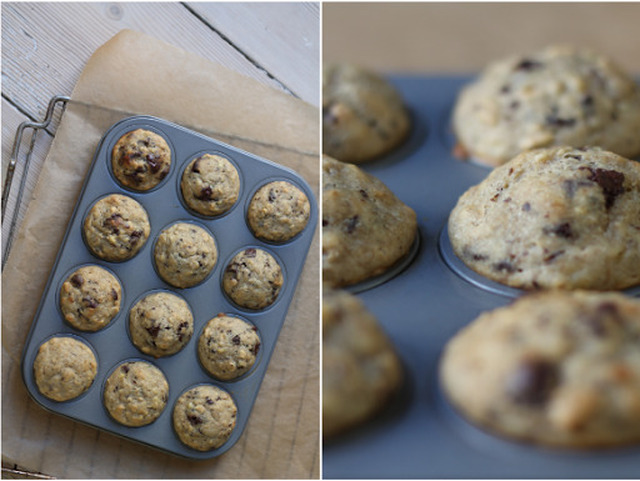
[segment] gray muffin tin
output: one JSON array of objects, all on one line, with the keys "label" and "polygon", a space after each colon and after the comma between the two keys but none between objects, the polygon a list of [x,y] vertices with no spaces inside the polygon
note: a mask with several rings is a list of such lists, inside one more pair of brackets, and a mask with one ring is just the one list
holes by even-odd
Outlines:
[{"label": "gray muffin tin", "polygon": [[[126,118],[112,126],[104,135],[98,147],[43,294],[23,352],[22,367],[23,379],[30,394],[45,409],[117,435],[187,458],[204,459],[215,457],[230,449],[241,435],[248,419],[277,340],[313,237],[318,215],[313,193],[305,181],[293,171],[164,120],[146,116]],[[108,262],[95,257],[84,243],[82,226],[87,212],[96,200],[113,192],[132,197],[144,206],[149,216],[151,231],[146,243],[134,258],[123,262]],[[165,409],[157,419],[147,426],[129,427],[119,424],[110,417],[101,401],[105,379],[122,360],[147,360],[162,370],[169,384],[169,398]],[[158,290],[168,291],[183,297],[190,306],[194,319],[194,333],[187,345],[175,355],[156,359],[141,352],[130,341],[128,326],[128,311],[145,293]],[[236,427],[227,442],[218,449],[202,452],[190,448],[180,442],[173,429],[172,414],[174,403],[183,392],[199,384],[213,384],[225,390],[233,397],[238,409]],[[184,289],[175,288],[161,280],[154,270],[153,251],[155,239],[162,230],[178,220],[200,224],[213,235],[218,251],[218,260],[211,274],[199,285]],[[75,336],[93,348],[98,364],[97,376],[91,387],[78,398],[65,402],[51,401],[39,392],[34,380],[33,363],[40,344],[56,335]],[[100,265],[115,274],[122,286],[121,310],[108,326],[97,332],[78,331],[65,322],[59,307],[59,294],[62,283],[76,268],[89,264]],[[256,362],[251,371],[234,381],[224,382],[216,380],[201,367],[197,353],[198,338],[206,323],[219,313],[226,313],[245,319],[257,327],[261,342]],[[254,237],[246,221],[246,211],[253,195],[259,187],[273,180],[286,180],[300,188],[309,199],[311,214],[306,228],[290,241],[278,244],[264,242]],[[229,159],[237,168],[240,178],[240,195],[231,210],[221,216],[208,218],[191,212],[183,205],[179,185],[183,170],[193,158],[204,153],[217,153]],[[111,150],[122,134],[143,127],[161,134],[172,149],[172,163],[169,175],[155,188],[146,192],[136,192],[120,185],[111,172]],[[282,267],[284,282],[278,297],[272,305],[262,310],[253,311],[236,306],[224,294],[221,286],[224,269],[237,252],[250,247],[265,249],[275,257]]]},{"label": "gray muffin tin", "polygon": [[[402,94],[413,116],[413,128],[409,139],[391,154],[360,167],[379,178],[404,202],[416,211],[421,240],[419,249],[414,259],[406,269],[386,282],[363,292],[358,285],[354,290],[370,311],[376,316],[394,344],[405,368],[406,382],[403,390],[372,420],[323,445],[323,478],[491,478],[637,478],[640,474],[640,446],[593,451],[550,449],[495,436],[470,424],[453,409],[442,394],[438,379],[438,364],[446,342],[482,312],[508,304],[523,292],[488,280],[467,268],[453,253],[446,231],[447,217],[462,193],[485,178],[491,170],[487,167],[459,160],[450,154],[456,142],[450,130],[450,117],[457,94],[472,78],[467,76],[394,76],[389,79]],[[624,292],[632,296],[640,295],[640,286]]]}]

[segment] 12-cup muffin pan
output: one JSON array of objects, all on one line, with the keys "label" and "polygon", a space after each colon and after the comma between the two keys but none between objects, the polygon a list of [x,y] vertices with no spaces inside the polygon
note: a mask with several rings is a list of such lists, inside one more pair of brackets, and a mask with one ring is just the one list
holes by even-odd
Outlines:
[{"label": "12-cup muffin pan", "polygon": [[[405,386],[386,407],[371,420],[337,438],[325,442],[323,452],[323,478],[581,478],[602,478],[637,477],[639,473],[640,446],[587,451],[551,449],[511,440],[487,432],[468,422],[449,404],[439,385],[438,366],[443,349],[449,339],[483,312],[508,304],[524,292],[486,279],[465,266],[455,255],[449,242],[446,227],[449,214],[462,193],[485,178],[492,169],[452,156],[455,140],[451,128],[451,115],[458,91],[474,78],[467,76],[391,76],[390,80],[403,96],[412,116],[413,125],[410,137],[394,152],[359,167],[379,178],[405,203],[417,211],[420,246],[412,262],[400,273],[394,272],[383,284],[359,285],[352,289],[379,321],[393,343],[405,367]],[[622,291],[629,296],[640,296],[639,286]]]},{"label": "12-cup muffin pan", "polygon": [[[317,205],[310,187],[298,174],[286,168],[161,119],[137,115],[118,122],[105,133],[99,144],[43,294],[23,352],[22,374],[30,395],[44,408],[72,419],[179,456],[195,459],[208,459],[224,453],[239,439],[248,419],[288,310],[312,240],[317,222]],[[105,261],[93,255],[83,239],[83,222],[91,206],[100,198],[113,193],[129,196],[141,204],[149,216],[151,232],[144,246],[132,259],[120,262]],[[106,378],[121,362],[140,359],[150,362],[163,372],[169,384],[169,395],[165,409],[157,419],[147,426],[127,427],[111,419],[103,403],[103,391]],[[156,358],[144,354],[131,343],[128,326],[130,308],[147,293],[165,291],[178,295],[187,302],[194,318],[194,333],[185,347],[171,356]],[[177,398],[190,388],[205,384],[214,385],[228,392],[237,405],[236,426],[226,443],[216,449],[200,452],[181,443],[173,428],[172,411]],[[219,257],[212,271],[202,283],[190,288],[178,289],[162,281],[155,270],[153,251],[155,240],[161,231],[177,221],[188,222],[201,226],[214,237]],[[40,393],[34,380],[33,365],[40,344],[55,336],[70,336],[83,341],[93,350],[97,360],[97,376],[89,389],[77,398],[64,402],[52,401]],[[121,308],[115,318],[104,328],[95,332],[81,332],[65,322],[59,306],[60,287],[70,274],[83,265],[98,265],[115,275],[122,287]],[[232,381],[222,382],[209,375],[200,364],[197,351],[199,337],[206,324],[221,312],[244,320],[256,327],[261,343],[254,366],[249,372]],[[261,186],[277,179],[289,182],[304,192],[310,202],[310,215],[307,225],[298,235],[283,243],[263,242],[253,235],[246,220],[246,211],[253,195]],[[180,179],[190,161],[205,153],[217,154],[226,158],[237,168],[240,179],[240,195],[230,211],[216,217],[207,217],[190,212],[181,198]],[[118,139],[126,133],[139,128],[150,130],[165,138],[173,151],[170,173],[154,188],[144,192],[138,192],[122,186],[112,173],[111,152]],[[222,278],[225,268],[236,253],[249,248],[259,248],[271,253],[281,266],[284,280],[279,295],[273,304],[261,310],[245,309],[234,304],[223,291]]]}]

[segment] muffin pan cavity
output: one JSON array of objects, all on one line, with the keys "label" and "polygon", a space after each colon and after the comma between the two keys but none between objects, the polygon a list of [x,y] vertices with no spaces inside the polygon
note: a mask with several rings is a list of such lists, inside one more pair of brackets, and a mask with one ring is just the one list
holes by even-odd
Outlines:
[{"label": "muffin pan cavity", "polygon": [[[208,459],[224,453],[238,441],[246,424],[283,324],[313,237],[318,216],[317,205],[310,187],[298,174],[281,166],[161,119],[137,115],[118,122],[107,131],[99,144],[43,294],[23,352],[22,365],[23,378],[30,395],[44,408],[77,421],[179,456],[194,459]],[[40,344],[54,336],[70,336],[91,346],[97,360],[97,371],[92,385],[77,398],[62,403],[45,397],[38,389],[34,377],[34,364]],[[105,406],[103,396],[106,380],[116,367],[129,360],[144,361],[158,368],[167,380],[166,406],[147,424],[128,426],[114,420]],[[86,241],[85,219],[96,202],[110,195],[123,195],[141,205],[148,218],[149,230],[147,238],[134,255],[108,259],[95,255]],[[250,194],[273,178],[284,180],[298,187],[310,202],[310,211],[308,223],[299,234],[283,245],[274,245],[258,239],[247,225],[245,207],[250,201]],[[112,274],[120,283],[120,310],[104,328],[94,331],[81,331],[65,320],[60,307],[60,288],[79,267],[97,265]],[[246,320],[259,334],[259,348],[255,350],[255,363],[236,378],[225,382],[214,377],[201,366],[198,355],[199,336],[209,321],[220,313]],[[160,232],[178,223],[199,226],[214,239],[217,258],[210,270],[193,285],[178,287],[164,281],[158,273],[154,258],[154,252]],[[193,317],[193,325],[189,340],[180,344],[180,326],[176,326],[177,349],[141,351],[134,345],[130,331],[130,313],[135,304],[149,294],[159,292],[173,294],[184,301]],[[171,166],[167,175],[156,185],[143,192],[122,186],[113,173],[111,157],[114,146],[123,135],[139,129],[149,130],[165,139],[171,150]],[[223,292],[222,275],[232,256],[248,248],[264,250],[276,258],[282,272],[282,282],[275,302],[263,308],[249,310],[238,306]],[[185,205],[180,186],[182,175],[192,161],[206,152],[226,158],[238,173],[239,195],[226,212],[213,216],[196,214]],[[181,441],[173,424],[173,412],[180,395],[200,385],[213,386],[229,395],[225,413],[235,420],[232,429],[211,443],[204,439],[194,448]],[[114,239],[128,228],[126,219],[115,211],[104,218]],[[147,329],[149,346],[153,344],[155,326],[144,324],[141,329]],[[200,251],[188,249],[184,252],[198,266]],[[235,406],[231,415],[228,406]]]}]

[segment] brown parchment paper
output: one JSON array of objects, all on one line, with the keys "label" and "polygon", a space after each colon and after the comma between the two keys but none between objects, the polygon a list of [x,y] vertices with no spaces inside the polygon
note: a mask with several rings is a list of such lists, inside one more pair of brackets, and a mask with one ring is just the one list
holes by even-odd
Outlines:
[{"label": "brown parchment paper", "polygon": [[104,131],[118,119],[134,114],[155,115],[183,125],[298,171],[319,194],[319,117],[317,108],[159,40],[125,29],[96,51],[87,63],[60,124],[2,276],[2,460],[61,478],[319,478],[319,245],[317,232],[246,430],[236,445],[221,457],[205,461],[187,461],[46,412],[29,397],[21,379],[20,357],[30,326],[96,146]]}]

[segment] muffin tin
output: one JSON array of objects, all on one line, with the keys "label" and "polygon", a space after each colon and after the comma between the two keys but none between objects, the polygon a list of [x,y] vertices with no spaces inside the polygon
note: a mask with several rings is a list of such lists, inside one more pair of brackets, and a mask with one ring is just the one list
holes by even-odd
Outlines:
[{"label": "muffin tin", "polygon": [[[438,379],[438,366],[442,351],[447,341],[482,312],[506,305],[523,292],[486,279],[465,266],[453,253],[446,230],[448,216],[462,193],[485,178],[492,169],[456,158],[451,154],[456,142],[450,128],[451,113],[458,91],[473,78],[466,76],[394,76],[389,79],[403,96],[412,114],[413,126],[410,138],[399,148],[387,156],[360,166],[366,171],[378,177],[405,203],[416,210],[421,241],[416,257],[403,271],[387,277],[386,282],[357,294],[371,312],[376,316],[394,344],[405,368],[406,382],[402,391],[373,419],[338,438],[325,442],[323,452],[323,478],[582,478],[604,478],[637,477],[640,446],[593,451],[551,449],[509,440],[484,431],[469,423],[454,410],[442,393]],[[640,285],[623,292],[631,296],[640,296]]]},{"label": "muffin tin", "polygon": [[[281,166],[161,119],[137,115],[118,122],[105,133],[99,144],[43,294],[23,352],[22,371],[24,381],[31,396],[44,408],[83,423],[179,456],[194,459],[208,459],[224,453],[239,439],[248,419],[288,310],[312,240],[317,222],[317,206],[311,189],[298,174]],[[96,200],[112,192],[135,198],[146,209],[151,225],[150,235],[142,249],[130,260],[119,262],[106,261],[92,255],[82,236],[84,218]],[[104,407],[102,397],[105,379],[124,360],[145,360],[160,368],[169,382],[169,395],[166,408],[153,423],[141,427],[127,427],[112,420]],[[187,345],[175,354],[157,359],[142,353],[131,343],[128,327],[128,311],[144,294],[158,291],[168,291],[186,299],[194,318],[194,333]],[[199,384],[212,384],[226,390],[235,401],[238,411],[235,429],[226,443],[217,449],[201,452],[182,444],[173,430],[172,415],[173,407],[180,394]],[[214,268],[204,281],[193,287],[182,289],[171,287],[157,275],[153,258],[154,241],[162,230],[177,221],[189,222],[202,226],[214,236],[219,256]],[[78,398],[65,402],[54,402],[39,393],[34,380],[33,363],[40,344],[54,336],[72,336],[85,342],[96,354],[99,369],[93,385]],[[95,332],[80,332],[64,321],[59,305],[61,283],[77,268],[89,264],[101,266],[115,275],[122,287],[121,311],[105,328]],[[206,323],[219,313],[226,313],[245,320],[257,328],[261,341],[255,364],[249,372],[231,382],[221,382],[209,375],[200,364],[197,352],[198,339]],[[294,238],[279,244],[262,242],[253,235],[246,221],[246,211],[253,194],[258,188],[273,180],[285,180],[300,188],[310,200],[311,212],[306,228]],[[180,181],[184,169],[193,157],[208,152],[224,156],[234,164],[240,176],[240,195],[233,207],[221,216],[209,217],[195,214],[186,208],[181,198]],[[144,128],[160,134],[168,141],[173,153],[170,173],[153,189],[142,193],[120,186],[111,169],[111,150],[121,135],[138,128]],[[261,248],[272,254],[279,261],[285,281],[275,302],[261,311],[245,309],[232,303],[222,291],[222,278],[226,265],[237,252],[249,248]]]}]

